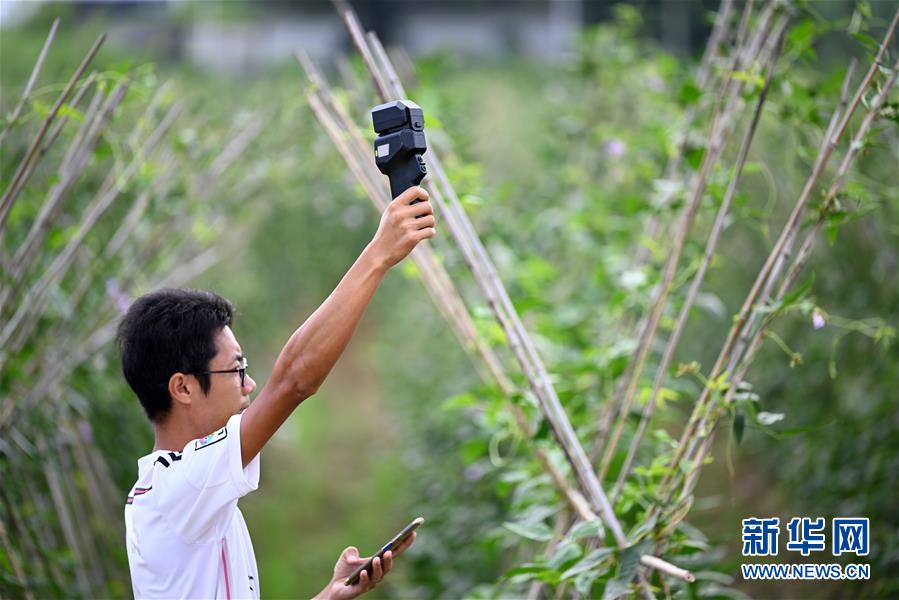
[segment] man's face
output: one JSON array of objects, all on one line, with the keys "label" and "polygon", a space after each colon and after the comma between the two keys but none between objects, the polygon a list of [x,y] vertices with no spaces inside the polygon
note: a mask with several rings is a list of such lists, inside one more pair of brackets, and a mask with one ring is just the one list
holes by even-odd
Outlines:
[{"label": "man's face", "polygon": [[[208,375],[210,382],[209,392],[203,398],[202,393],[195,406],[200,426],[208,433],[225,425],[230,417],[248,407],[250,402],[249,396],[256,389],[256,383],[247,372],[242,387],[239,372],[230,373],[212,373]],[[245,357],[230,327],[226,326],[215,336],[215,343],[218,351],[209,364],[208,371],[226,371],[240,368]]]}]

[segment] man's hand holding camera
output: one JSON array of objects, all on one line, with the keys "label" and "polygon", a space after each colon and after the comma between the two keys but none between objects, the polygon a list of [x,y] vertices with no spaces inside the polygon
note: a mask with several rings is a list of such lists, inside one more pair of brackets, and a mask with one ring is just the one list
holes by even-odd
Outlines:
[{"label": "man's hand holding camera", "polygon": [[365,251],[371,252],[377,263],[383,265],[385,269],[393,266],[405,258],[420,241],[434,237],[436,233],[435,227],[436,223],[428,193],[421,187],[413,186],[402,193],[389,204],[383,213],[377,232]]}]

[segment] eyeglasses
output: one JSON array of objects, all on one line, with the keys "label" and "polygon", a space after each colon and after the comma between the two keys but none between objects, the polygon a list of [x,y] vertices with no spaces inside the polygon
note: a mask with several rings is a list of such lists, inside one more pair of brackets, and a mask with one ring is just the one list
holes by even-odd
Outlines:
[{"label": "eyeglasses", "polygon": [[205,374],[239,373],[240,379],[240,385],[242,389],[245,384],[246,373],[248,365],[246,357],[244,357],[241,362],[241,366],[235,369],[223,370],[216,370],[204,371],[189,373],[194,375]]}]

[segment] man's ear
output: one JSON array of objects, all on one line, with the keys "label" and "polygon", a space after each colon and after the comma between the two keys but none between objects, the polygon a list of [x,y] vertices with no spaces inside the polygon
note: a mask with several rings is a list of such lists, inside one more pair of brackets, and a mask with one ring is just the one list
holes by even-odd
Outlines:
[{"label": "man's ear", "polygon": [[184,406],[188,406],[192,403],[193,383],[188,376],[179,372],[171,376],[168,383],[168,391],[173,402],[177,402]]}]

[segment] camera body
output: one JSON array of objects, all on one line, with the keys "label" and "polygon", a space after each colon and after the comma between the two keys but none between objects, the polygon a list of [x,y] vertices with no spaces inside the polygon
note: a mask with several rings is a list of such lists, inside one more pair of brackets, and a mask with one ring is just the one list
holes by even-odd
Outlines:
[{"label": "camera body", "polygon": [[427,149],[424,131],[424,118],[422,109],[416,104],[408,100],[398,100],[378,105],[372,109],[372,118],[374,129],[378,136],[374,142],[375,160],[379,170],[389,178],[391,194],[394,199],[408,188],[419,184],[427,173],[427,169],[423,156]]}]

